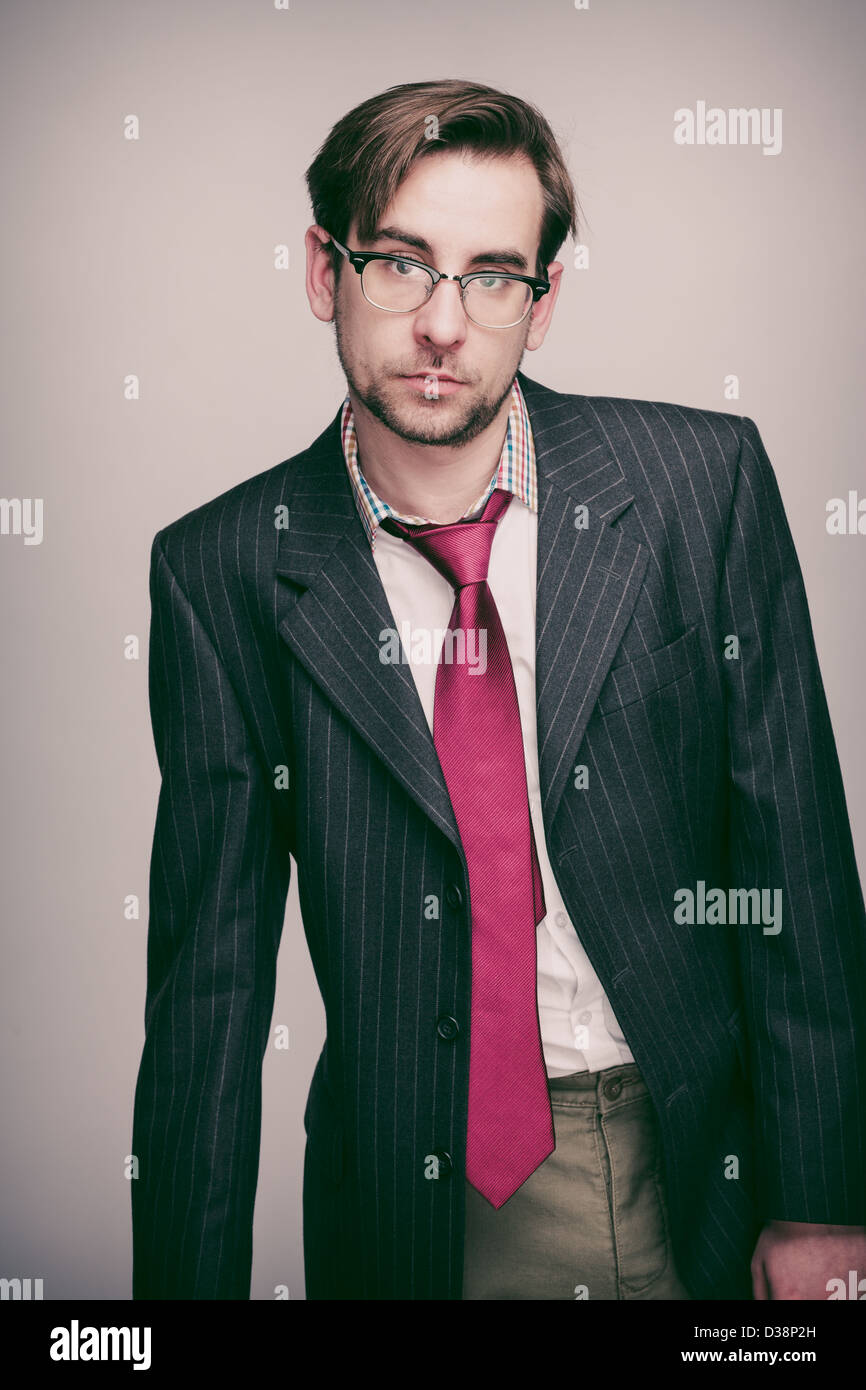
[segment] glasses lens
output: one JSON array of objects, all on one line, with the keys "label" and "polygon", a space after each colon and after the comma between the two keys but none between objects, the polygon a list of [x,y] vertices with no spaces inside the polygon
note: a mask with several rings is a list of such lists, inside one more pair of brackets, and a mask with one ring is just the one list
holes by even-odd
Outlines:
[{"label": "glasses lens", "polygon": [[470,281],[464,292],[464,306],[469,317],[479,325],[490,327],[505,327],[517,324],[524,318],[532,299],[532,289],[527,283],[490,274]]},{"label": "glasses lens", "polygon": [[418,308],[425,302],[432,285],[432,278],[424,268],[410,261],[373,260],[367,263],[362,273],[362,288],[367,299],[379,308],[399,312],[405,312]]}]

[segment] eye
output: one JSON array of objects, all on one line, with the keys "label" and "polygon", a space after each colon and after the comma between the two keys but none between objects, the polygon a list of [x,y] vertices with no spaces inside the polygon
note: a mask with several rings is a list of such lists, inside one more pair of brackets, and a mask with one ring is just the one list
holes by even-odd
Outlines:
[{"label": "eye", "polygon": [[519,282],[512,281],[502,276],[491,273],[470,282],[486,293],[494,293],[501,292],[510,286]]},{"label": "eye", "polygon": [[426,273],[420,263],[407,259],[396,260],[384,262],[396,277],[405,279],[417,277],[418,273]]}]

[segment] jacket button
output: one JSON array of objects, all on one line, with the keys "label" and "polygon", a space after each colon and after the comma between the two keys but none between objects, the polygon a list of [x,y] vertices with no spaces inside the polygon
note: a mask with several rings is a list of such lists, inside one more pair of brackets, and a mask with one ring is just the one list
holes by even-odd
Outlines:
[{"label": "jacket button", "polygon": [[434,1155],[438,1161],[438,1174],[440,1179],[445,1179],[451,1176],[453,1169],[453,1163],[450,1155],[447,1151],[441,1150],[434,1150]]},{"label": "jacket button", "polygon": [[459,886],[455,883],[451,883],[447,885],[445,896],[447,905],[452,908],[459,908],[463,902],[463,895]]},{"label": "jacket button", "polygon": [[456,1019],[450,1016],[442,1016],[437,1020],[436,1029],[440,1038],[448,1041],[452,1041],[457,1038],[460,1030],[459,1025]]}]

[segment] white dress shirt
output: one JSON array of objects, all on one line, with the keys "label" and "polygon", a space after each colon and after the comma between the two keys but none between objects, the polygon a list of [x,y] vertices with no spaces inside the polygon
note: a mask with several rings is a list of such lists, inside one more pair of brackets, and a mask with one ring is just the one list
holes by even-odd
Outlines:
[{"label": "white dress shirt", "polygon": [[[593,1071],[634,1061],[607,998],[567,914],[550,865],[541,812],[538,763],[535,686],[537,514],[514,495],[497,525],[491,549],[488,582],[505,632],[513,668],[523,734],[529,802],[545,896],[546,916],[536,929],[539,1021],[547,1074],[555,1077],[586,1070]],[[378,526],[373,556],[400,635],[420,629],[446,631],[454,603],[454,592],[445,578],[412,546]],[[401,642],[432,734],[436,672],[442,644],[442,635],[432,643],[432,660],[415,659],[412,652],[421,650],[421,642]]]}]

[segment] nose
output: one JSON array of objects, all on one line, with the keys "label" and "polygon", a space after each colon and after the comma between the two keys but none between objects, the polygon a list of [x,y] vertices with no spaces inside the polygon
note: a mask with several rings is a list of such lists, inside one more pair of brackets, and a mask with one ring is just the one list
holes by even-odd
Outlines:
[{"label": "nose", "polygon": [[443,279],[438,282],[429,298],[413,316],[413,328],[417,340],[443,351],[459,346],[465,340],[468,320],[463,307],[459,283]]}]

